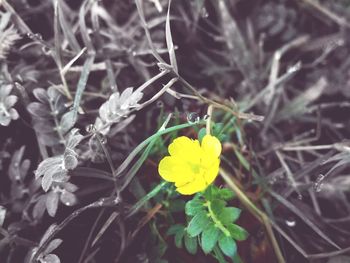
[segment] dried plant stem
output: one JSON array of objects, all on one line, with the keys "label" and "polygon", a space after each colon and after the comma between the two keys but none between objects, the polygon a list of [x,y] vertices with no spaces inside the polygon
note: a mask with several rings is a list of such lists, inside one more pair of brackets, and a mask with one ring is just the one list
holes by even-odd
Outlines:
[{"label": "dried plant stem", "polygon": [[104,207],[109,207],[118,205],[120,202],[119,198],[111,197],[107,198],[103,198],[88,205],[80,208],[78,209],[72,213],[67,217],[58,225],[53,229],[50,235],[38,248],[30,262],[32,263],[36,263],[41,254],[46,248],[50,242],[53,238],[55,236],[74,219],[84,212],[90,209]]},{"label": "dried plant stem", "polygon": [[221,109],[227,112],[229,112],[236,117],[241,119],[245,119],[251,121],[258,121],[260,122],[264,120],[264,116],[257,115],[249,113],[244,113],[235,111],[228,106],[224,104],[222,104],[208,98],[207,98],[197,91],[198,90],[194,87],[183,78],[174,71],[171,66],[163,64],[164,63],[159,63],[159,66],[162,68],[168,69],[172,72],[169,73],[171,74],[175,77],[176,76],[181,83],[187,88],[193,92],[201,101],[207,104],[212,105],[216,108]]},{"label": "dried plant stem", "polygon": [[263,224],[264,224],[267,233],[269,237],[279,263],[284,263],[286,262],[283,256],[275,236],[272,229],[271,222],[271,221],[267,215],[252,203],[252,202],[246,195],[236,184],[229,174],[228,172],[221,168],[220,169],[220,174],[223,179],[233,191],[234,191],[238,198],[247,209],[251,212],[253,216]]},{"label": "dried plant stem", "polygon": [[208,117],[206,121],[206,134],[210,135],[211,133],[211,123],[213,111],[213,107],[214,109],[213,105],[209,105],[207,112]]}]

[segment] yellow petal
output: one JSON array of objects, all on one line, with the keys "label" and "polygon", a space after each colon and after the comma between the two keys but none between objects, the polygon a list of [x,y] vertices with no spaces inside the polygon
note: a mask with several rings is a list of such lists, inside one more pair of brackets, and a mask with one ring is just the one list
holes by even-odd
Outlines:
[{"label": "yellow petal", "polygon": [[165,180],[171,182],[185,183],[189,181],[193,177],[192,175],[192,171],[190,167],[180,159],[172,156],[168,156],[163,158],[160,162],[158,167],[158,171],[161,177]]},{"label": "yellow petal", "polygon": [[204,190],[208,186],[202,178],[197,177],[196,179],[191,182],[188,183],[178,187],[177,188],[176,190],[181,194],[186,195],[191,195]]},{"label": "yellow petal", "polygon": [[214,183],[213,182],[217,176],[219,171],[220,160],[221,159],[217,158],[216,159],[212,161],[211,166],[206,169],[206,170],[203,176],[204,176],[205,180],[208,185],[212,183]]},{"label": "yellow petal", "polygon": [[220,141],[214,136],[208,134],[203,137],[201,147],[205,153],[210,155],[212,156],[219,157],[221,153],[222,147]]},{"label": "yellow petal", "polygon": [[182,136],[177,138],[169,145],[168,149],[171,156],[175,156],[180,158],[187,162],[199,162],[201,154],[201,148],[198,140],[192,140],[186,136]]}]

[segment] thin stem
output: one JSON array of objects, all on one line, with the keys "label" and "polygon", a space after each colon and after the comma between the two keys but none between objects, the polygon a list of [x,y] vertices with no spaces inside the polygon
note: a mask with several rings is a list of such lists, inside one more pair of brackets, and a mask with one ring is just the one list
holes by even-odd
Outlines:
[{"label": "thin stem", "polygon": [[275,236],[272,229],[270,220],[267,215],[256,206],[250,200],[244,193],[235,183],[231,178],[231,177],[228,172],[221,168],[220,169],[220,174],[221,176],[224,180],[236,194],[239,199],[246,208],[251,212],[254,217],[264,224],[267,233],[269,237],[275,252],[277,259],[279,263],[285,263],[285,260],[283,256]]},{"label": "thin stem", "polygon": [[207,202],[205,204],[208,208],[209,215],[212,219],[216,226],[217,227],[227,236],[230,236],[230,232],[229,231],[222,223],[217,217],[213,211],[211,204],[211,201],[207,200]]}]

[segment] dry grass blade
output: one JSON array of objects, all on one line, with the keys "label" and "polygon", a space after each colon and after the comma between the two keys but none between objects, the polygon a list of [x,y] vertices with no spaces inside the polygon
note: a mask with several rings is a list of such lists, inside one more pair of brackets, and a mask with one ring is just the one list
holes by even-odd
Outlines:
[{"label": "dry grass blade", "polygon": [[176,73],[177,75],[178,73],[178,68],[176,59],[174,46],[172,36],[170,25],[170,12],[171,0],[169,0],[167,15],[166,20],[166,31],[165,29],[166,37],[166,41],[169,54],[170,61],[171,65]]}]

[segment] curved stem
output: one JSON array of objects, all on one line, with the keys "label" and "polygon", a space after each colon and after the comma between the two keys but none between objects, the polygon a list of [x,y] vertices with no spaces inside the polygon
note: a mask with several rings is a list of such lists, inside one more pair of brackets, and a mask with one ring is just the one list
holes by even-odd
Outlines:
[{"label": "curved stem", "polygon": [[209,215],[215,224],[226,236],[230,236],[230,233],[222,223],[217,217],[213,211],[212,209],[211,202],[212,201],[207,200],[207,202],[205,204],[207,205],[209,213]]}]

